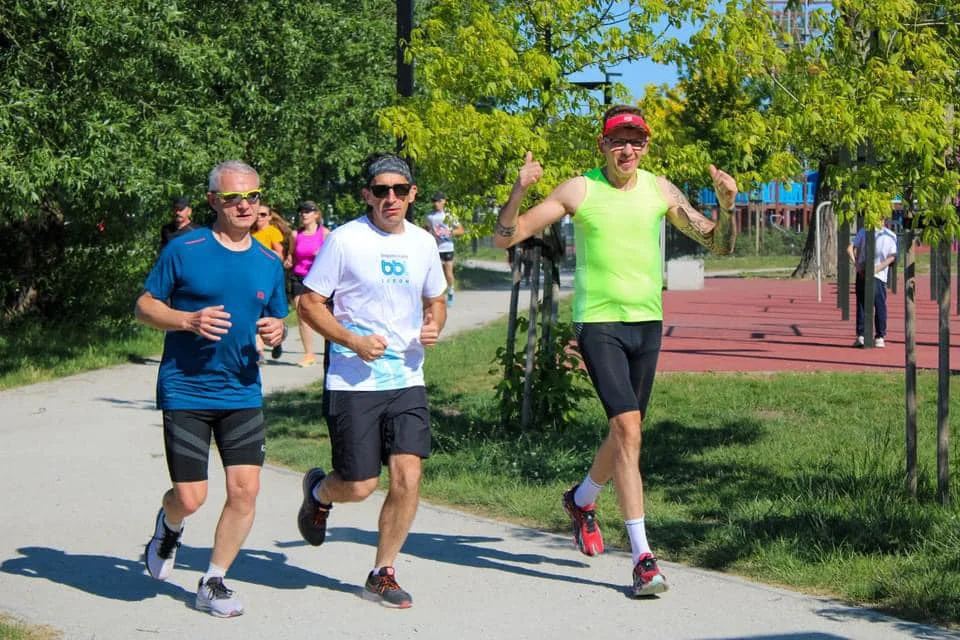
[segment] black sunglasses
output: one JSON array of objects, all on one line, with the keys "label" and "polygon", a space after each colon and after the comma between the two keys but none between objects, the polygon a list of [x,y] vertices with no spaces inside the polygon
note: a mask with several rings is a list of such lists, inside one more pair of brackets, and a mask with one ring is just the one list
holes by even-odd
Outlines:
[{"label": "black sunglasses", "polygon": [[397,197],[402,198],[408,196],[412,188],[412,185],[408,183],[400,183],[392,185],[373,185],[368,188],[376,198],[384,198],[392,190]]}]

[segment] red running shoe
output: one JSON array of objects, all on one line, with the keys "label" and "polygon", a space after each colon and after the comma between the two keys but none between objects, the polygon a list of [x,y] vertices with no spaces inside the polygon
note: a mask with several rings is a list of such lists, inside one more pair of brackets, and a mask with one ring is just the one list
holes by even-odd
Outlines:
[{"label": "red running shoe", "polygon": [[599,526],[596,520],[595,505],[591,504],[584,507],[577,506],[574,500],[574,495],[578,485],[574,485],[571,489],[563,494],[563,506],[571,520],[575,543],[581,552],[589,557],[602,553],[604,549],[604,544]]},{"label": "red running shoe", "polygon": [[640,557],[636,565],[633,570],[633,583],[632,592],[634,597],[640,597],[654,595],[668,591],[669,587],[665,577],[659,569],[655,556],[651,553],[643,553]]}]

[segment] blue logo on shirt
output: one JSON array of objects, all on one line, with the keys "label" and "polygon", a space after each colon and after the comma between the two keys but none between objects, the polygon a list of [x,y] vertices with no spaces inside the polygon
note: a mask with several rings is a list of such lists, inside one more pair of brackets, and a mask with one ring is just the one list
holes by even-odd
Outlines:
[{"label": "blue logo on shirt", "polygon": [[406,272],[406,266],[405,262],[398,260],[381,260],[381,270],[384,276],[403,276]]}]

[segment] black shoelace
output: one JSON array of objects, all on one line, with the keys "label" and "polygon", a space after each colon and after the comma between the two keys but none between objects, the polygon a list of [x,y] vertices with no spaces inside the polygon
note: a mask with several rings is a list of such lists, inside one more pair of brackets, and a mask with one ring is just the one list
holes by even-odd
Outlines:
[{"label": "black shoelace", "polygon": [[174,550],[180,547],[180,536],[179,532],[171,530],[164,525],[164,529],[165,531],[160,543],[158,551],[158,556],[168,560]]},{"label": "black shoelace", "polygon": [[226,587],[220,578],[212,578],[206,582],[205,585],[210,591],[213,599],[228,599],[233,595],[233,591]]}]

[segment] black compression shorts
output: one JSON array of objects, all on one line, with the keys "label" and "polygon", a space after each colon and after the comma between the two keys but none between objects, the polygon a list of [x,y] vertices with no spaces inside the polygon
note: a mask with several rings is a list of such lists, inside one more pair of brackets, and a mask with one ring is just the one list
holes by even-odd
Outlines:
[{"label": "black compression shorts", "polygon": [[265,455],[265,426],[263,414],[260,408],[228,410],[175,410],[163,411],[164,438],[166,457],[170,477],[173,482],[191,482],[207,480],[210,441],[213,434],[224,466],[243,465],[263,466]]},{"label": "black compression shorts", "polygon": [[590,377],[608,418],[630,411],[638,411],[645,417],[653,385],[661,343],[662,321],[645,322],[579,323],[575,325],[579,349]]}]

